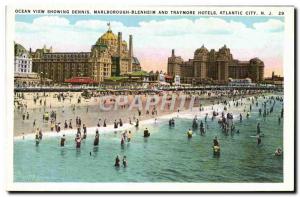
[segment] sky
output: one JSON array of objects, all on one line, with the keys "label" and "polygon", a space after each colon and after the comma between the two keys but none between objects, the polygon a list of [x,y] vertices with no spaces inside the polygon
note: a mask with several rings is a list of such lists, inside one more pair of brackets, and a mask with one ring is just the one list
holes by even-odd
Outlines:
[{"label": "sky", "polygon": [[54,51],[59,52],[71,52],[90,51],[91,47],[104,32],[108,31],[107,23],[110,22],[112,31],[116,34],[122,31],[123,39],[128,42],[129,35],[133,34],[133,51],[135,56],[140,60],[143,70],[161,70],[166,71],[167,67],[167,59],[171,54],[171,50],[175,48],[175,54],[182,57],[185,60],[192,59],[195,50],[203,45],[209,49],[218,49],[225,45],[230,48],[234,59],[247,60],[256,57],[260,58],[265,64],[265,76],[271,76],[272,71],[279,75],[283,76],[283,50],[284,18],[263,16],[255,17],[239,16],[231,17],[227,16],[223,17],[175,16],[154,16],[86,15],[16,15],[15,32],[15,41],[19,43],[28,49],[31,47],[33,51],[38,48],[42,48],[44,44],[48,47],[52,46]]}]

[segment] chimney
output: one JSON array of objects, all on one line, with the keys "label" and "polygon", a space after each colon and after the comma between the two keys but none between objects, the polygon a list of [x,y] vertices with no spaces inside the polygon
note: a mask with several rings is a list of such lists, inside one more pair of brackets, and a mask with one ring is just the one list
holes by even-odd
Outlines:
[{"label": "chimney", "polygon": [[128,71],[131,72],[132,72],[132,65],[133,51],[132,36],[133,35],[129,35],[129,56],[128,54],[129,58],[129,66]]},{"label": "chimney", "polygon": [[175,55],[175,51],[176,50],[172,49],[172,57],[176,56]]},{"label": "chimney", "polygon": [[118,56],[121,57],[122,49],[122,33],[120,32],[118,32],[118,49],[117,47]]}]

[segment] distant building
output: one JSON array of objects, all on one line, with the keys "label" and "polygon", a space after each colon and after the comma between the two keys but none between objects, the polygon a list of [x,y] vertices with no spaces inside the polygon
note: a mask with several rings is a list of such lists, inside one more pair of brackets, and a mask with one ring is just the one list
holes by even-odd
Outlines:
[{"label": "distant building", "polygon": [[179,75],[175,75],[174,80],[174,84],[176,85],[180,85],[180,76]]},{"label": "distant building", "polygon": [[33,60],[33,71],[43,75],[42,77],[52,79],[56,83],[64,83],[68,79],[75,77],[90,77],[99,83],[113,76],[121,76],[134,71],[140,71],[141,67],[137,58],[133,56],[132,35],[129,36],[129,47],[127,46],[127,42],[122,39],[122,34],[120,31],[117,36],[112,31],[108,23],[108,30],[103,35],[99,37],[95,44],[91,46],[91,51],[87,52],[53,52],[51,47],[47,49],[45,45],[42,49],[37,49],[36,51],[31,53]]},{"label": "distant building", "polygon": [[33,86],[39,84],[41,80],[40,79],[39,75],[36,73],[32,72],[32,60],[30,52],[26,50],[23,46],[17,43],[14,43],[14,85],[19,87],[24,86]]},{"label": "distant building", "polygon": [[14,85],[17,87],[31,86],[35,86],[41,83],[41,79],[39,75],[37,73],[33,73],[34,72],[30,73],[15,73],[14,76]]},{"label": "distant building", "polygon": [[32,72],[32,60],[31,56],[27,50],[21,45],[17,43],[14,43],[14,72],[17,73],[27,73],[27,74]]},{"label": "distant building", "polygon": [[168,58],[168,74],[174,76],[179,75],[182,83],[203,83],[212,82],[223,83],[227,83],[229,78],[237,79],[241,79],[250,78],[254,82],[260,82],[264,80],[264,62],[257,58],[254,58],[248,61],[240,61],[235,59],[234,60],[229,48],[225,45],[217,51],[213,49],[209,50],[203,46],[194,51],[194,59],[189,59],[188,61],[184,61],[180,56],[176,56],[173,48],[172,52],[171,57]]},{"label": "distant building", "polygon": [[284,77],[278,76],[280,75],[275,75],[275,74],[274,70],[272,73],[272,77],[265,78],[265,81],[263,81],[267,84],[270,84],[278,86],[283,86],[284,82]]},{"label": "distant building", "polygon": [[139,60],[135,57],[132,57],[132,72],[137,72],[142,70],[141,67]]}]

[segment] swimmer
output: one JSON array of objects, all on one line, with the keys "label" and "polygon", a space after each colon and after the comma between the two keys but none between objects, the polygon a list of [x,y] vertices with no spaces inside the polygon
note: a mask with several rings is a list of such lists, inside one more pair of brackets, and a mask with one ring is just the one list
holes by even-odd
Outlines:
[{"label": "swimmer", "polygon": [[99,143],[99,132],[97,128],[95,137],[94,142],[94,146],[97,146]]},{"label": "swimmer", "polygon": [[213,141],[213,145],[216,146],[220,146],[217,136],[216,135]]},{"label": "swimmer", "polygon": [[87,129],[84,123],[83,126],[83,139],[86,139],[87,135]]},{"label": "swimmer", "polygon": [[35,138],[36,146],[38,146],[40,141],[38,134],[36,134]]},{"label": "swimmer", "polygon": [[261,136],[259,134],[257,137],[257,145],[260,145],[262,140],[261,141]]},{"label": "swimmer", "polygon": [[115,167],[120,167],[120,160],[118,155],[117,154],[115,161]]},{"label": "swimmer", "polygon": [[79,135],[77,134],[75,138],[76,146],[76,148],[80,148],[81,144],[81,139]]},{"label": "swimmer", "polygon": [[60,142],[60,146],[63,147],[65,145],[66,137],[65,139],[65,134],[63,134],[63,135]]},{"label": "swimmer", "polygon": [[146,128],[144,131],[144,137],[149,137],[150,135],[149,130]]},{"label": "swimmer", "polygon": [[257,134],[260,134],[260,123],[258,123],[257,126]]},{"label": "swimmer", "polygon": [[283,152],[281,149],[282,148],[277,148],[275,152],[275,156],[281,156]]},{"label": "swimmer", "polygon": [[191,129],[189,129],[189,131],[187,133],[188,138],[191,138],[193,133]]},{"label": "swimmer", "polygon": [[132,137],[131,131],[129,131],[127,135],[127,141],[130,142],[131,141],[131,137]]},{"label": "swimmer", "polygon": [[123,135],[121,138],[121,146],[124,145],[125,141]]},{"label": "swimmer", "polygon": [[42,136],[43,136],[41,128],[38,132],[39,141],[40,140],[42,140]]},{"label": "swimmer", "polygon": [[123,160],[122,161],[124,169],[126,166],[127,168],[127,163],[126,156],[123,156]]}]

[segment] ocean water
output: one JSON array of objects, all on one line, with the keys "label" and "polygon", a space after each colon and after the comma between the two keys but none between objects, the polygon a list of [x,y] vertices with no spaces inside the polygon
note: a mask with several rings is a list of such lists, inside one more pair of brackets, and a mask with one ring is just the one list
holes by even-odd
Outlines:
[{"label": "ocean water", "polygon": [[[244,117],[242,122],[235,118],[235,127],[240,130],[240,134],[225,135],[221,130],[217,122],[218,118],[212,121],[209,117],[206,124],[208,128],[204,136],[199,135],[199,130],[195,130],[192,138],[188,139],[186,135],[187,130],[192,127],[192,119],[185,116],[175,118],[176,125],[170,129],[167,119],[143,125],[138,129],[132,128],[132,141],[120,146],[121,132],[100,133],[100,142],[98,147],[93,146],[94,131],[88,131],[88,137],[81,145],[80,149],[75,149],[74,137],[76,133],[67,135],[66,147],[59,147],[60,136],[44,137],[39,146],[35,146],[35,142],[32,138],[14,139],[14,182],[21,182],[283,182],[283,157],[274,156],[275,149],[283,146],[283,119],[279,124],[278,119],[282,106],[282,102],[276,101],[274,111],[264,119],[258,112],[258,108],[253,104],[250,118]],[[221,146],[221,154],[217,157],[213,155],[212,143],[214,136],[218,136]],[[128,163],[127,167],[114,168],[115,155],[122,157],[126,155]],[[257,122],[261,123],[261,131],[264,135],[261,145],[257,145],[255,136]],[[148,138],[143,138],[143,130],[147,127],[152,135]],[[235,117],[240,113],[244,113],[244,106],[234,110]],[[199,116],[202,121],[204,116]]]}]

